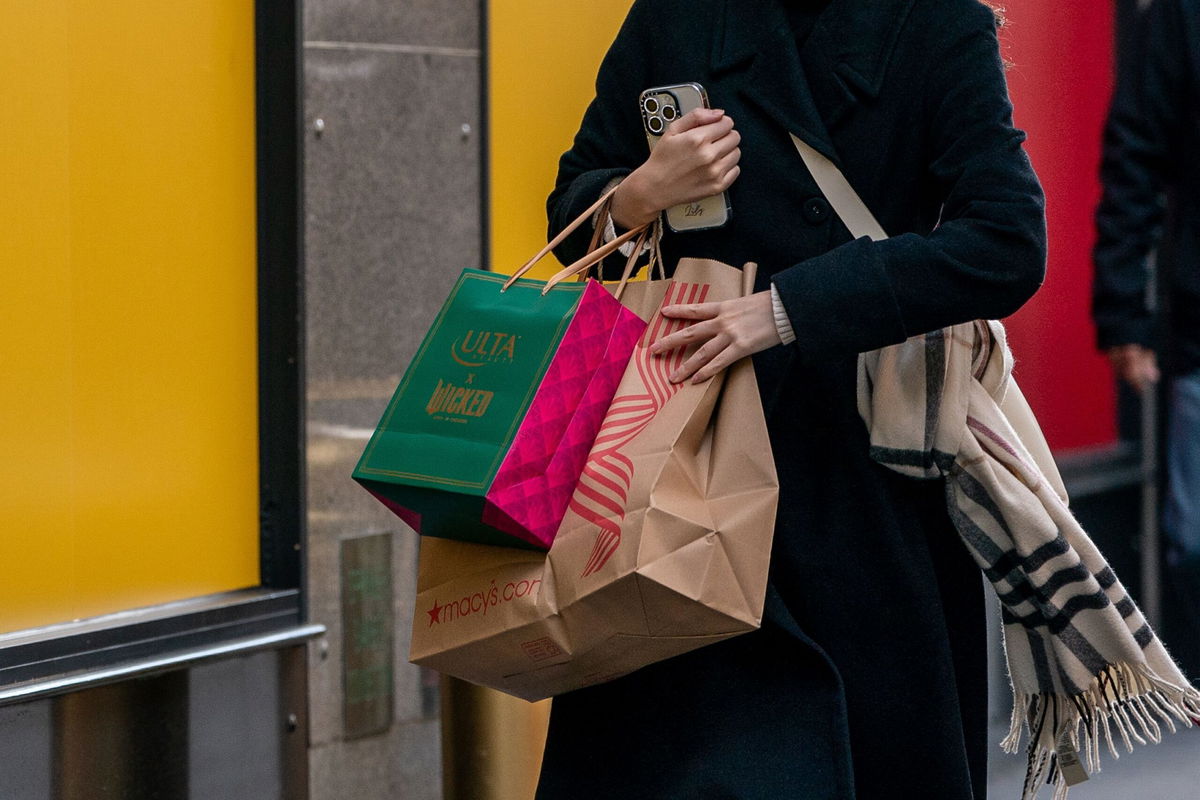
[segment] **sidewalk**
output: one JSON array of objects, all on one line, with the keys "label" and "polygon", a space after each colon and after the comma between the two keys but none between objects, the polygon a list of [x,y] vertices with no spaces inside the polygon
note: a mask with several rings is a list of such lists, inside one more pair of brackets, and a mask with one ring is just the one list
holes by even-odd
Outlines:
[{"label": "sidewalk", "polygon": [[[1145,746],[1136,745],[1132,755],[1119,746],[1120,758],[1114,761],[1106,749],[1102,749],[1101,772],[1071,790],[1069,800],[1195,800],[1200,797],[1200,728],[1181,729],[1175,734],[1166,734],[1161,744]],[[1004,754],[995,744],[1008,732],[994,729],[992,733],[993,748],[989,765],[989,787],[988,800],[1019,800],[1024,777],[1025,761],[1023,755],[1011,756]],[[1053,793],[1050,787],[1044,787],[1039,796],[1042,800],[1049,800]]]}]

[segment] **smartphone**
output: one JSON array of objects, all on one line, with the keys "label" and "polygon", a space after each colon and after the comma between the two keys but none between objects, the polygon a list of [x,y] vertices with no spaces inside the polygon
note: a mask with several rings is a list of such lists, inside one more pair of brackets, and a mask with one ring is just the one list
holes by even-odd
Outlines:
[{"label": "smartphone", "polygon": [[[710,108],[707,94],[703,87],[696,83],[685,83],[647,89],[640,94],[639,102],[641,115],[649,147],[653,149],[669,125],[676,119],[697,108]],[[667,223],[673,231],[679,232],[708,229],[722,226],[728,222],[732,212],[727,191],[693,202],[674,206],[666,210]]]}]

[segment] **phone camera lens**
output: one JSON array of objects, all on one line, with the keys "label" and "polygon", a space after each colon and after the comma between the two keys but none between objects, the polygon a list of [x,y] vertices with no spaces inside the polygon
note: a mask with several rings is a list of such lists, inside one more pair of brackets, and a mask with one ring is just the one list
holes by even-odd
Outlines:
[{"label": "phone camera lens", "polygon": [[659,111],[660,105],[658,99],[654,97],[649,97],[644,100],[643,106],[646,112],[653,115]]},{"label": "phone camera lens", "polygon": [[665,125],[662,118],[657,116],[651,116],[647,122],[647,126],[651,133],[656,134],[660,134],[664,131]]},{"label": "phone camera lens", "polygon": [[671,105],[664,105],[662,109],[662,117],[669,122],[675,119],[677,115],[677,109]]}]

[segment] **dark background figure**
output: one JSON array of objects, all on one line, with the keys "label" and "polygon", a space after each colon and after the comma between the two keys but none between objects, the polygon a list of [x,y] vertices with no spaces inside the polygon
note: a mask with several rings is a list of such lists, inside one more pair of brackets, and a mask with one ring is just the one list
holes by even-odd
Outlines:
[{"label": "dark background figure", "polygon": [[1167,374],[1166,498],[1161,521],[1166,536],[1170,596],[1166,605],[1167,639],[1184,645],[1177,653],[1193,676],[1200,671],[1200,659],[1187,644],[1200,636],[1200,628],[1190,621],[1200,614],[1200,155],[1200,0],[1155,0],[1138,15],[1123,50],[1105,134],[1101,172],[1104,193],[1096,215],[1095,276],[1093,304],[1099,347],[1108,354],[1118,377],[1142,393],[1153,390],[1163,373]]}]

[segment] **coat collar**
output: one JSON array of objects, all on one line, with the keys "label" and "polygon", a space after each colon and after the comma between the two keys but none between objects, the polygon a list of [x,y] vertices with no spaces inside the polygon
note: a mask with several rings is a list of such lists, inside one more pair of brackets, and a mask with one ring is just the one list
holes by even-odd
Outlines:
[{"label": "coat collar", "polygon": [[711,61],[714,75],[746,68],[746,79],[740,91],[775,119],[837,163],[838,159],[826,126],[835,127],[858,103],[878,96],[901,26],[914,0],[832,0],[819,17],[802,50],[797,51],[783,0],[723,0],[714,35]]}]

